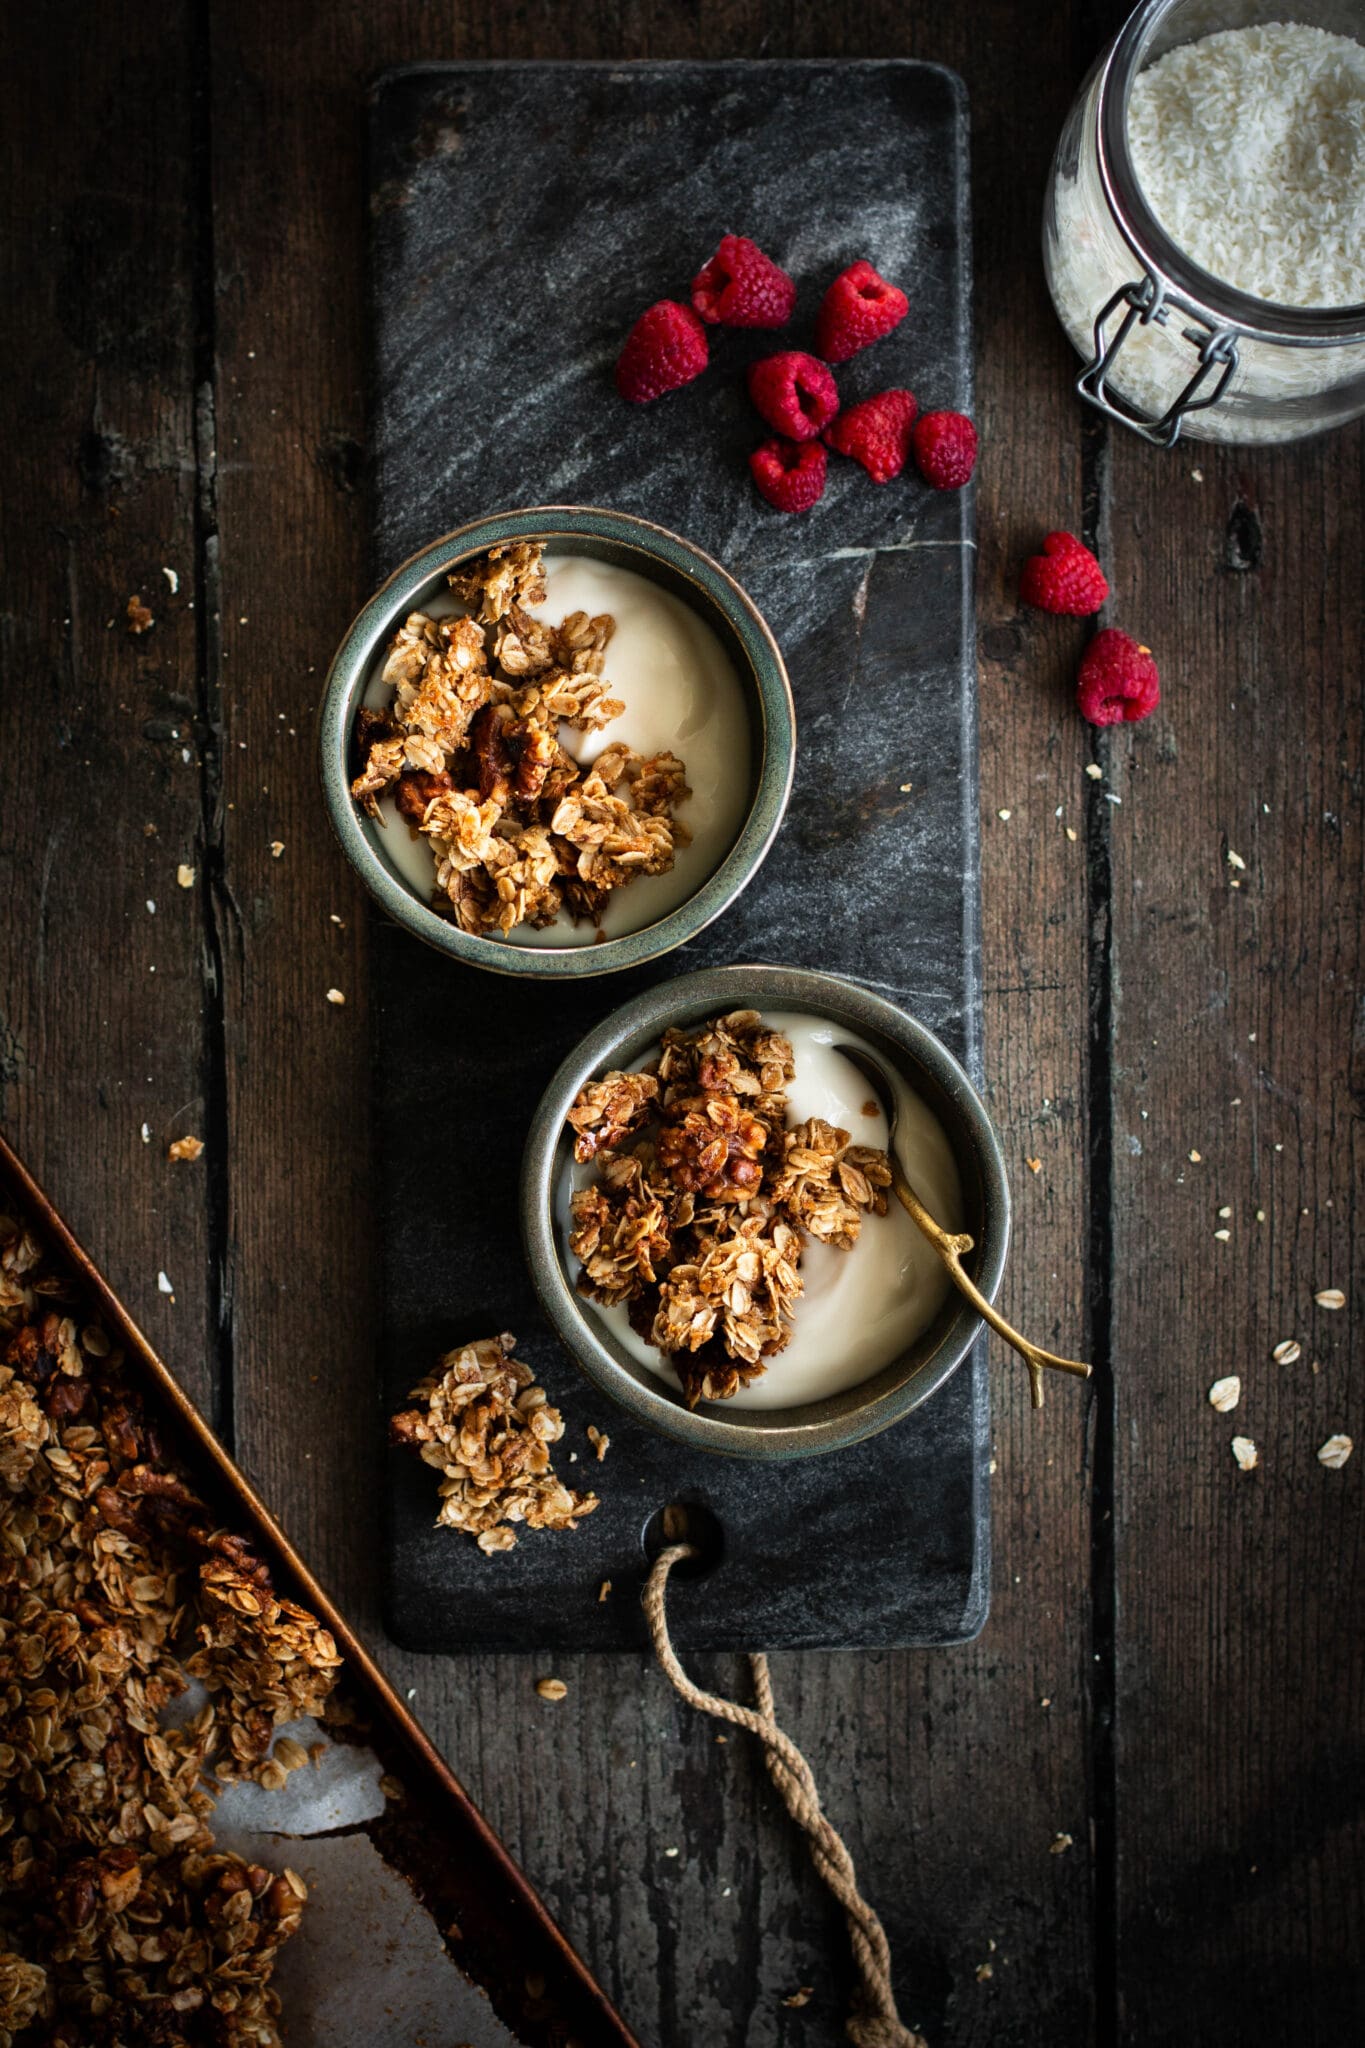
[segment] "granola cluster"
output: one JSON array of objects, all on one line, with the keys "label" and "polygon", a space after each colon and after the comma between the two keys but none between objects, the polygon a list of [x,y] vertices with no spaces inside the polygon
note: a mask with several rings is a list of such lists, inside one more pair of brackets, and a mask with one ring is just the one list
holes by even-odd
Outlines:
[{"label": "granola cluster", "polygon": [[643,757],[623,744],[608,744],[589,765],[576,761],[560,742],[561,725],[586,733],[601,730],[624,709],[602,674],[614,619],[578,611],[549,626],[528,609],[546,596],[540,544],[520,543],[495,548],[448,578],[466,613],[439,619],[415,611],[394,638],[382,675],[394,694],[386,710],[362,710],[355,726],[360,760],[351,795],[377,818],[380,796],[391,795],[401,817],[427,840],[436,863],[435,906],[467,932],[505,934],[522,923],[544,928],[565,911],[576,921],[599,922],[609,894],[637,876],[664,874],[689,835],[674,813],[689,794],[683,763],[669,751]]},{"label": "granola cluster", "polygon": [[579,1291],[605,1305],[627,1303],[633,1328],[669,1357],[690,1402],[727,1399],[760,1374],[789,1341],[802,1283],[799,1265],[807,1236],[846,1250],[856,1243],[866,1213],[885,1214],[891,1171],[884,1152],[850,1143],[850,1133],[816,1117],[787,1129],[787,1088],[795,1076],[791,1043],[751,1010],[742,1009],[691,1032],[668,1030],[658,1060],[641,1072],[612,1072],[583,1088],[568,1115],[576,1161],[597,1163],[597,1178],[574,1191],[570,1245],[580,1262]]},{"label": "granola cluster", "polygon": [[510,1550],[517,1542],[515,1524],[534,1529],[574,1529],[578,1518],[594,1511],[600,1503],[595,1493],[580,1494],[562,1485],[550,1465],[549,1447],[563,1436],[563,1421],[528,1366],[512,1357],[516,1338],[507,1333],[453,1350],[439,1361],[439,1372],[414,1386],[409,1399],[422,1404],[391,1417],[391,1441],[417,1448],[423,1461],[440,1473],[438,1526],[450,1526],[473,1534],[484,1554]]},{"label": "granola cluster", "polygon": [[[278,1950],[299,1925],[307,1888],[290,1870],[279,1874],[214,1847],[215,1784],[245,1776],[275,1788],[309,1755],[284,1737],[270,1754],[274,1728],[325,1705],[341,1664],[332,1639],[305,1609],[274,1593],[268,1571],[247,1542],[223,1529],[173,1466],[119,1349],[97,1323],[79,1328],[67,1282],[22,1223],[0,1217],[0,2044],[214,2044],[214,2048],[276,2048],[280,2000],[269,1986]],[[187,1719],[166,1713],[197,1678],[208,1696]]]}]

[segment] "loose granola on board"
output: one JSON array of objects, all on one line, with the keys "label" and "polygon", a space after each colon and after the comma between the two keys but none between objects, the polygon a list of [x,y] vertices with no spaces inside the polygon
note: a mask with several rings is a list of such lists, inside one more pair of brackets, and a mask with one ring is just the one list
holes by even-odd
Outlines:
[{"label": "loose granola on board", "polygon": [[866,1214],[885,1215],[891,1172],[885,1152],[851,1143],[850,1132],[815,1117],[787,1129],[787,1089],[794,1078],[793,1046],[752,1010],[739,1010],[692,1031],[667,1030],[658,1059],[640,1072],[614,1071],[583,1087],[568,1114],[577,1162],[595,1162],[598,1177],[572,1195],[570,1247],[581,1263],[578,1289],[604,1306],[627,1302],[633,1328],[668,1356],[690,1403],[728,1398],[760,1375],[788,1342],[802,1286],[800,1262],[807,1235],[845,1251],[855,1245]]},{"label": "loose granola on board", "polygon": [[578,1493],[560,1483],[550,1463],[549,1447],[565,1433],[563,1421],[529,1367],[514,1358],[515,1337],[508,1333],[453,1349],[439,1361],[439,1371],[413,1387],[410,1399],[421,1404],[391,1417],[391,1442],[417,1449],[423,1461],[440,1473],[438,1526],[451,1526],[473,1535],[485,1556],[516,1547],[516,1524],[533,1529],[572,1529],[601,1503],[595,1493]]},{"label": "loose granola on board", "polygon": [[519,925],[547,927],[562,914],[597,924],[610,894],[637,876],[665,874],[690,836],[674,814],[689,795],[683,762],[669,751],[643,757],[621,743],[609,744],[589,764],[576,760],[559,741],[562,724],[584,733],[600,731],[624,709],[602,674],[615,620],[575,610],[556,626],[537,619],[528,608],[546,597],[540,543],[518,543],[494,548],[447,579],[467,612],[452,618],[413,612],[394,638],[381,678],[394,692],[386,708],[360,711],[354,734],[359,761],[351,796],[378,820],[380,797],[391,796],[401,819],[428,842],[436,864],[435,907],[469,933],[505,935]]},{"label": "loose granola on board", "polygon": [[[280,2003],[269,1985],[280,1946],[299,1927],[307,1889],[294,1872],[269,1870],[216,1847],[212,1825],[217,1787],[243,1777],[275,1790],[308,1755],[295,1743],[270,1748],[277,1726],[326,1709],[342,1663],[331,1636],[303,1606],[275,1594],[267,1568],[247,1541],[220,1526],[168,1456],[155,1416],[125,1368],[124,1353],[97,1322],[79,1327],[75,1292],[22,1221],[0,1216],[0,2042],[215,2044],[213,2048],[278,2048]],[[203,1703],[176,1724],[166,1713],[197,1680]]]}]

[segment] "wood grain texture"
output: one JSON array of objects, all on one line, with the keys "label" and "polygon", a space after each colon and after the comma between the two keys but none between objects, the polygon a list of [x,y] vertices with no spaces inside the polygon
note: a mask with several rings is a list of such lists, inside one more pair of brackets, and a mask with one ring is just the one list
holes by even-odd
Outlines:
[{"label": "wood grain texture", "polygon": [[[144,49],[132,7],[46,9],[41,34],[29,16],[7,10],[0,25],[4,72],[11,84],[3,130],[5,373],[0,380],[0,441],[7,459],[0,532],[3,573],[0,850],[0,1111],[10,1138],[120,1285],[127,1304],[199,1403],[211,1408],[214,1390],[209,1171],[222,1160],[172,1165],[165,1155],[171,1137],[205,1131],[213,1089],[206,1026],[213,995],[204,931],[206,800],[214,746],[197,677],[194,372],[193,56],[187,9],[171,9],[153,50]],[[127,632],[126,604],[137,593],[156,619],[140,637]],[[178,864],[197,869],[194,888],[177,886]]]},{"label": "wood grain texture", "polygon": [[[1360,1432],[1365,1373],[1359,1334],[1365,1251],[1355,1209],[1362,1176],[1360,1031],[1362,835],[1362,437],[1358,428],[1301,448],[1218,452],[1190,445],[1167,462],[1128,438],[1112,449],[1112,555],[1126,620],[1160,656],[1165,703],[1150,729],[1110,741],[1114,978],[1113,1090],[1114,1360],[1118,1404],[1117,1909],[1121,2025],[1132,2040],[1322,2039],[1365,2018],[1359,1920],[1365,1850],[1361,1811],[1362,1583],[1361,1460],[1325,1471],[1315,1453],[1333,1432]],[[1244,1384],[1238,1409],[1218,1415],[1205,1399],[1211,1380],[1235,1372]],[[1234,1433],[1257,1442],[1260,1467],[1243,1474],[1229,1451]],[[1333,1285],[1347,1294],[1344,1313],[1316,1308],[1314,1294]],[[1292,1364],[1270,1357],[1284,1338],[1303,1347]]]},{"label": "wood grain texture", "polygon": [[[0,1078],[5,1126],[199,1399],[220,1367],[242,1462],[358,1623],[647,2044],[835,2044],[846,1990],[839,1934],[750,1750],[682,1710],[643,1659],[564,1660],[565,1703],[536,1699],[537,1660],[402,1658],[379,1639],[373,1564],[378,1458],[363,904],[321,821],[308,729],[319,673],[368,584],[360,208],[364,85],[385,65],[424,58],[916,55],[954,64],[972,96],[982,470],[979,491],[987,1070],[1018,1197],[1010,1311],[1058,1349],[1093,1347],[1105,1371],[1093,1398],[1059,1387],[1036,1419],[1016,1368],[998,1366],[994,1614],[965,1651],[776,1659],[779,1711],[810,1755],[892,1937],[905,2012],[941,2047],[1323,2040],[1356,2012],[1361,1948],[1359,1458],[1334,1475],[1313,1454],[1358,1402],[1360,990],[1360,432],[1294,451],[1162,457],[1083,425],[1035,254],[1046,161],[1072,89],[1116,8],[958,5],[461,5],[399,0],[292,10],[220,2],[206,10],[54,7],[5,17],[11,278],[5,313],[4,691],[0,706]],[[1110,779],[1092,786],[1069,683],[1085,629],[1017,610],[1017,564],[1046,527],[1104,530],[1115,610],[1161,657],[1167,697],[1159,722],[1094,749]],[[160,1139],[199,1121],[222,1142],[197,1169],[165,1167]],[[139,589],[158,617],[141,642],[103,624]],[[1235,1369],[1247,1388],[1235,1418],[1208,1410],[1207,1382]],[[1236,1422],[1261,1443],[1261,1469],[1239,1475],[1226,1448]],[[1311,1306],[1325,1284],[1348,1291],[1336,1320]],[[699,1677],[739,1685],[738,1666],[707,1659]],[[1268,1350],[1292,1334],[1305,1357],[1279,1368]]]}]

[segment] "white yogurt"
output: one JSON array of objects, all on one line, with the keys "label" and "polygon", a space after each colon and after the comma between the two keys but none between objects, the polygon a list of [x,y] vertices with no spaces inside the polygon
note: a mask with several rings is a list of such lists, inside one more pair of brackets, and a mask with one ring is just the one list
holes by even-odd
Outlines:
[{"label": "white yogurt", "polygon": [[[867,1215],[853,1250],[843,1251],[807,1238],[800,1267],[805,1290],[794,1306],[791,1339],[761,1376],[718,1407],[783,1408],[818,1401],[862,1383],[904,1352],[936,1318],[951,1285],[943,1265],[893,1195],[886,1216]],[[863,1113],[876,1100],[864,1075],[832,1047],[836,1041],[875,1050],[846,1028],[813,1016],[764,1011],[764,1023],[791,1039],[796,1076],[788,1091],[789,1126],[815,1116],[848,1130],[854,1143],[886,1148],[888,1127],[880,1108]],[[897,1152],[908,1179],[934,1218],[954,1232],[962,1228],[962,1198],[958,1171],[945,1131],[924,1102],[882,1059],[894,1083],[898,1107]],[[634,1332],[626,1305],[585,1304],[624,1350],[674,1389],[680,1384],[666,1356]],[[571,1192],[595,1177],[590,1163],[563,1176],[557,1208],[568,1271],[576,1276],[579,1263],[568,1249]]]},{"label": "white yogurt", "polygon": [[[691,795],[675,813],[693,836],[666,874],[635,879],[609,896],[600,924],[574,923],[565,912],[548,928],[518,927],[504,936],[506,943],[535,947],[590,944],[600,928],[609,938],[631,933],[657,921],[695,894],[726,855],[743,825],[750,794],[750,735],[744,696],[732,662],[711,626],[673,595],[634,571],[585,557],[546,554],[546,599],[528,609],[553,625],[575,610],[611,615],[617,624],[606,651],[605,676],[626,709],[602,731],[588,734],[562,726],[560,740],[577,761],[590,763],[608,743],[623,742],[644,756],[669,749],[684,762]],[[386,828],[376,840],[395,873],[427,903],[435,887],[435,865],[428,842],[402,819],[390,797],[379,803]],[[383,707],[392,691],[379,680],[388,648],[382,651],[365,694],[366,706]],[[444,617],[462,609],[452,600],[438,598],[427,605],[428,614]]]}]

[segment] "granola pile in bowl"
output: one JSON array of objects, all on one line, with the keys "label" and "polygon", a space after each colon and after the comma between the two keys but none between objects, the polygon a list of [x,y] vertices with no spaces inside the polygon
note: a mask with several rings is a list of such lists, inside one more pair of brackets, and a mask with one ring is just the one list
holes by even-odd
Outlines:
[{"label": "granola pile in bowl", "polygon": [[557,1072],[537,1109],[523,1163],[520,1212],[528,1261],[543,1307],[585,1374],[648,1426],[702,1449],[768,1461],[841,1449],[897,1421],[937,1390],[966,1357],[982,1326],[890,1193],[885,1119],[854,1071],[837,1047],[860,1044],[882,1063],[898,1097],[896,1151],[917,1189],[948,1228],[965,1228],[976,1240],[974,1278],[989,1298],[1001,1282],[1009,1236],[1009,1198],[1000,1146],[987,1112],[958,1061],[927,1029],[857,983],[811,970],[741,965],[680,977],[626,1004],[586,1038]]},{"label": "granola pile in bowl", "polygon": [[724,569],[686,542],[636,517],[597,509],[543,507],[481,520],[434,543],[397,571],[356,618],[331,667],[319,715],[320,767],[330,817],[344,850],[382,907],[410,932],[453,957],[503,973],[553,979],[599,974],[650,960],[693,937],[741,892],[763,859],[784,813],[794,763],[794,718],[783,661],[761,616]]}]

